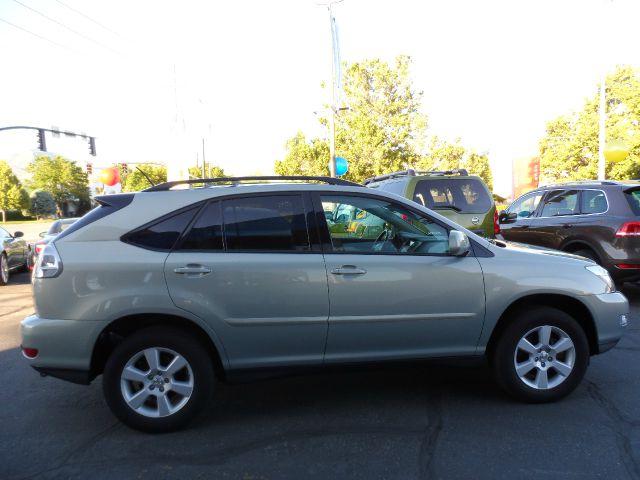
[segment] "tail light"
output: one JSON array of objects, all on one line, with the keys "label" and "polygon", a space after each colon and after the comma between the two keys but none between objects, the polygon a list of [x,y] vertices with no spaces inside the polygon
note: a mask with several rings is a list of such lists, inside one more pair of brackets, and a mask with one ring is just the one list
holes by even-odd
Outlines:
[{"label": "tail light", "polygon": [[499,235],[501,232],[500,226],[499,223],[499,215],[497,209],[495,209],[494,212],[494,217],[493,221],[494,227],[494,233],[495,235]]},{"label": "tail light", "polygon": [[30,359],[36,358],[39,352],[38,349],[23,347],[22,350],[24,356]]},{"label": "tail light", "polygon": [[35,247],[35,251],[36,255],[39,255],[41,253],[45,246],[45,244],[36,244]]},{"label": "tail light", "polygon": [[640,237],[640,222],[626,222],[617,230],[616,235],[618,237]]},{"label": "tail light", "polygon": [[41,253],[38,257],[34,273],[34,278],[50,278],[55,277],[61,273],[62,269],[62,264],[61,259],[53,243],[47,243]]}]

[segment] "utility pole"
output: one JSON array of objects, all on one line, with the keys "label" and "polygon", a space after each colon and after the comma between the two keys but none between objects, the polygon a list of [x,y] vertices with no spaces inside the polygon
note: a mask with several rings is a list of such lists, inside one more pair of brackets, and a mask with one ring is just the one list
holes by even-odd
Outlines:
[{"label": "utility pole", "polygon": [[599,145],[598,168],[598,180],[605,180],[605,158],[604,154],[606,138],[605,124],[606,116],[606,74],[604,71],[601,76],[600,87],[599,119]]},{"label": "utility pole", "polygon": [[207,178],[206,171],[206,167],[205,148],[205,139],[203,136],[202,141],[202,153],[203,159],[202,174],[202,178]]}]

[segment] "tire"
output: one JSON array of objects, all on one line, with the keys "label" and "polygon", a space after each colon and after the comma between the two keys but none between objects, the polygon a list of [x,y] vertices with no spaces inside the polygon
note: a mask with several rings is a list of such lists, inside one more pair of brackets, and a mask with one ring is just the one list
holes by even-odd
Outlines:
[{"label": "tire", "polygon": [[[499,339],[493,356],[492,363],[497,382],[508,394],[519,400],[532,403],[552,402],[561,399],[573,391],[582,380],[589,362],[589,348],[587,338],[582,328],[573,317],[559,310],[549,307],[537,307],[526,311],[522,311],[518,313]],[[546,333],[549,340],[543,340]]]},{"label": "tire", "polygon": [[571,253],[575,255],[581,256],[589,259],[600,265],[601,265],[600,259],[598,257],[596,253],[592,250],[588,248],[584,248]]},{"label": "tire", "polygon": [[0,256],[0,286],[4,286],[8,284],[10,275],[9,271],[7,255],[3,252]]},{"label": "tire", "polygon": [[31,264],[30,260],[31,256],[31,249],[28,249],[27,254],[26,253],[24,264],[19,268],[18,272],[22,273],[31,271],[30,264]]},{"label": "tire", "polygon": [[[156,433],[175,431],[185,426],[200,412],[210,399],[213,392],[215,378],[212,361],[205,348],[198,339],[178,329],[166,327],[150,327],[132,334],[117,345],[109,357],[105,366],[103,377],[103,391],[107,404],[115,416],[131,428],[145,432]],[[182,359],[180,367],[170,372],[171,362]],[[151,368],[155,357],[159,367]],[[125,368],[128,378],[124,378]]]}]

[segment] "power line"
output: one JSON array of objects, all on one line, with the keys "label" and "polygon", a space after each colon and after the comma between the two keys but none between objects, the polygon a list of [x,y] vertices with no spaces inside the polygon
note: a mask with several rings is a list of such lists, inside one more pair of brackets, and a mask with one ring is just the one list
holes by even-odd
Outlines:
[{"label": "power line", "polygon": [[92,42],[121,56],[121,53],[108,46],[105,45],[83,34],[60,22],[52,18],[29,6],[23,3],[18,0],[12,0],[16,3],[30,10],[48,20],[83,38]]},{"label": "power line", "polygon": [[80,55],[80,53],[64,45],[26,29],[1,18],[0,17],[0,21],[1,21],[15,28],[27,33],[40,39],[53,44],[64,49],[76,54]]},{"label": "power line", "polygon": [[106,26],[100,22],[92,18],[78,10],[68,5],[60,0],[55,0],[60,4],[77,14],[94,23],[109,32],[123,39],[124,40],[129,41],[128,39],[119,33],[112,29]]}]

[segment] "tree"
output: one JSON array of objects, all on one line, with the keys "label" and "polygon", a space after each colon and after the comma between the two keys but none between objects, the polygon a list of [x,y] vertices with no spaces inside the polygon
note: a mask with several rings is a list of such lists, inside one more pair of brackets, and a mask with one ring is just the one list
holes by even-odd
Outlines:
[{"label": "tree", "polygon": [[45,155],[41,155],[36,157],[27,167],[27,171],[31,172],[32,178],[29,185],[32,190],[43,190],[49,192],[53,197],[60,211],[64,211],[64,204],[69,201],[79,202],[80,205],[89,203],[90,192],[89,191],[87,174],[74,162],[68,160],[61,156],[50,157]]},{"label": "tree", "polygon": [[141,164],[134,170],[130,170],[126,176],[122,181],[122,192],[131,192],[138,191],[151,187],[148,179],[139,171],[142,170],[147,175],[154,184],[162,183],[167,181],[167,169],[165,165]]},{"label": "tree", "polygon": [[[422,93],[414,91],[409,75],[410,57],[400,55],[393,66],[378,59],[368,60],[345,65],[344,90],[345,100],[348,110],[340,110],[336,116],[336,155],[345,157],[349,163],[349,171],[343,178],[355,181],[361,181],[370,176],[404,168],[418,159],[427,126],[426,116],[420,112]],[[329,149],[327,139],[312,139],[308,142],[300,132],[287,142],[287,154],[283,160],[276,161],[275,171],[281,174],[328,175]],[[328,125],[328,118],[320,118],[321,124]]]},{"label": "tree", "polygon": [[[546,181],[593,179],[597,177],[598,170],[599,124],[599,89],[592,97],[586,100],[582,110],[558,117],[547,124],[546,135],[540,140],[541,180]],[[640,69],[627,66],[618,66],[614,72],[606,77],[606,133],[607,141],[622,140],[631,148],[627,159],[617,164],[606,164],[606,178],[621,179],[637,178],[640,174],[640,104]]]},{"label": "tree", "polygon": [[38,219],[55,215],[57,211],[56,203],[54,198],[48,191],[37,190],[32,193],[30,200],[31,204],[29,211],[29,213]]},{"label": "tree", "polygon": [[[205,168],[205,178],[211,178],[228,177],[225,174],[223,169],[216,166],[210,165]],[[202,167],[196,165],[197,166],[189,167],[188,171],[190,178],[203,178]]]},{"label": "tree", "polygon": [[21,184],[17,177],[14,175],[12,170],[6,161],[0,161],[0,211],[2,214],[2,223],[6,222],[6,212],[9,210],[19,210],[25,206],[25,197],[26,193],[23,189]]},{"label": "tree", "polygon": [[430,140],[427,153],[418,160],[412,167],[422,170],[434,170],[443,171],[461,169],[466,169],[470,174],[480,176],[487,185],[490,191],[493,189],[493,181],[488,156],[485,154],[478,154],[471,150],[466,149],[460,142],[460,138],[456,139],[454,143],[450,143],[433,135]]}]

